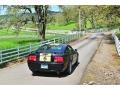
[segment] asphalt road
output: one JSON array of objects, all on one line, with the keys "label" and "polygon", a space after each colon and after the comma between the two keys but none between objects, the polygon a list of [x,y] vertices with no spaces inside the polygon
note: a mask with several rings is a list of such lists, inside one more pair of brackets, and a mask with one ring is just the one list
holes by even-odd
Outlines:
[{"label": "asphalt road", "polygon": [[67,85],[65,84],[69,85],[80,84],[80,81],[88,64],[95,53],[100,43],[100,41],[102,37],[102,36],[98,34],[94,34],[89,37],[89,38],[82,41],[75,41],[75,42],[71,44],[73,48],[78,49],[79,55],[79,61],[80,63],[76,66],[73,67],[73,71],[71,75],[67,75],[63,73],[58,77],[56,74],[57,73],[41,73],[36,76],[32,76],[32,72],[28,69],[27,63],[19,64],[14,65],[0,70],[0,84],[13,85],[13,84],[18,85],[24,85],[28,84],[30,85],[35,84],[40,85],[38,84],[43,85]]}]

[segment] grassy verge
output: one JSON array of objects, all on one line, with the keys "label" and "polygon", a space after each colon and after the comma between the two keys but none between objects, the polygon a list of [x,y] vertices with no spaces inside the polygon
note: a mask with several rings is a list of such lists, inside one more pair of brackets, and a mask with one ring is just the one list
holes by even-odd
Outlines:
[{"label": "grassy verge", "polygon": [[[56,23],[58,22],[52,23],[48,23],[47,26],[47,30],[72,30],[77,28],[78,26],[78,22],[71,21],[70,23],[69,21],[69,23],[65,25],[64,23]],[[34,24],[30,23],[26,25],[22,28],[26,28],[24,27],[29,28],[37,28]],[[87,20],[86,24],[86,28],[88,28],[88,29],[92,27],[91,22]]]},{"label": "grassy verge", "polygon": [[120,41],[120,32],[117,32],[116,35],[119,39]]},{"label": "grassy verge", "polygon": [[[33,32],[21,31],[18,36],[20,37],[16,37],[16,34],[14,30],[8,29],[10,30],[6,29],[0,29],[0,50],[11,48],[12,48],[25,45],[30,44],[31,44],[35,43],[40,42],[40,41],[36,32]],[[56,38],[62,36],[60,35],[46,34],[46,40]]]},{"label": "grassy verge", "polygon": [[[0,39],[0,50],[11,48],[12,48],[25,45],[30,44],[31,44],[35,43],[40,42],[39,38],[35,37],[30,37],[32,38],[10,38]],[[54,35],[56,36],[52,35],[46,35],[46,39],[51,39],[56,38],[62,36],[60,35]]]},{"label": "grassy verge", "polygon": [[[16,36],[15,30],[8,29],[4,28],[5,29],[0,29],[0,36]],[[20,31],[19,36],[26,35],[36,35],[36,32],[30,32],[24,31]]]},{"label": "grassy verge", "polygon": [[47,25],[47,29],[50,30],[74,30],[72,29],[76,28],[76,24],[75,23],[71,23],[67,25],[63,25],[57,24],[58,23],[52,24],[51,23]]}]

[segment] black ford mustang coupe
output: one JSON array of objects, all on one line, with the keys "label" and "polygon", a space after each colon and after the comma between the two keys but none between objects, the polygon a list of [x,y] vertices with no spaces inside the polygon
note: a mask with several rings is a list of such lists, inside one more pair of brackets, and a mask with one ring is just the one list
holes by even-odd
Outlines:
[{"label": "black ford mustang coupe", "polygon": [[76,49],[74,50],[70,45],[64,44],[48,44],[44,45],[38,48],[35,52],[28,55],[28,65],[29,69],[33,72],[33,74],[37,72],[43,71],[50,72],[52,71],[58,73],[56,74],[60,74],[60,72],[64,72],[64,71],[68,73],[69,74],[71,74],[72,70],[72,67],[73,65],[78,63],[78,59],[79,55]]}]

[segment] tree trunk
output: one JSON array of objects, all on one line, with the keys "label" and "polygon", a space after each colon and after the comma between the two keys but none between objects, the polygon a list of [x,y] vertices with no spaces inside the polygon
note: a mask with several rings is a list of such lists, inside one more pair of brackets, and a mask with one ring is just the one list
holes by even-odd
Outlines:
[{"label": "tree trunk", "polygon": [[45,32],[46,28],[47,16],[47,6],[39,5],[40,6],[36,5],[34,6],[37,17],[36,20],[37,18],[36,22],[38,29],[38,33],[41,40],[45,40]]},{"label": "tree trunk", "polygon": [[43,29],[43,38],[42,36],[43,40],[45,40],[45,34],[47,21],[47,8],[49,7],[45,6],[44,9],[44,16]]},{"label": "tree trunk", "polygon": [[95,27],[94,21],[94,17],[92,13],[91,18],[91,22],[93,30]]},{"label": "tree trunk", "polygon": [[86,19],[87,19],[85,16],[83,21],[84,23],[83,22],[84,30],[88,27],[86,25],[87,23]]}]

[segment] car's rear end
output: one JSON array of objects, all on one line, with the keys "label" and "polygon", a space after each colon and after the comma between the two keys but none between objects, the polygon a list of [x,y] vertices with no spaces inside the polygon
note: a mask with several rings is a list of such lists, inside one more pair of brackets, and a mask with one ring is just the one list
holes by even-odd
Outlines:
[{"label": "car's rear end", "polygon": [[28,63],[29,69],[33,72],[40,71],[44,71],[48,72],[52,71],[57,72],[61,72],[65,70],[65,58],[63,52],[61,50],[57,51],[55,51],[59,49],[49,49],[47,50],[42,50],[44,51],[40,50],[39,50],[33,54],[30,54],[28,57]]}]

